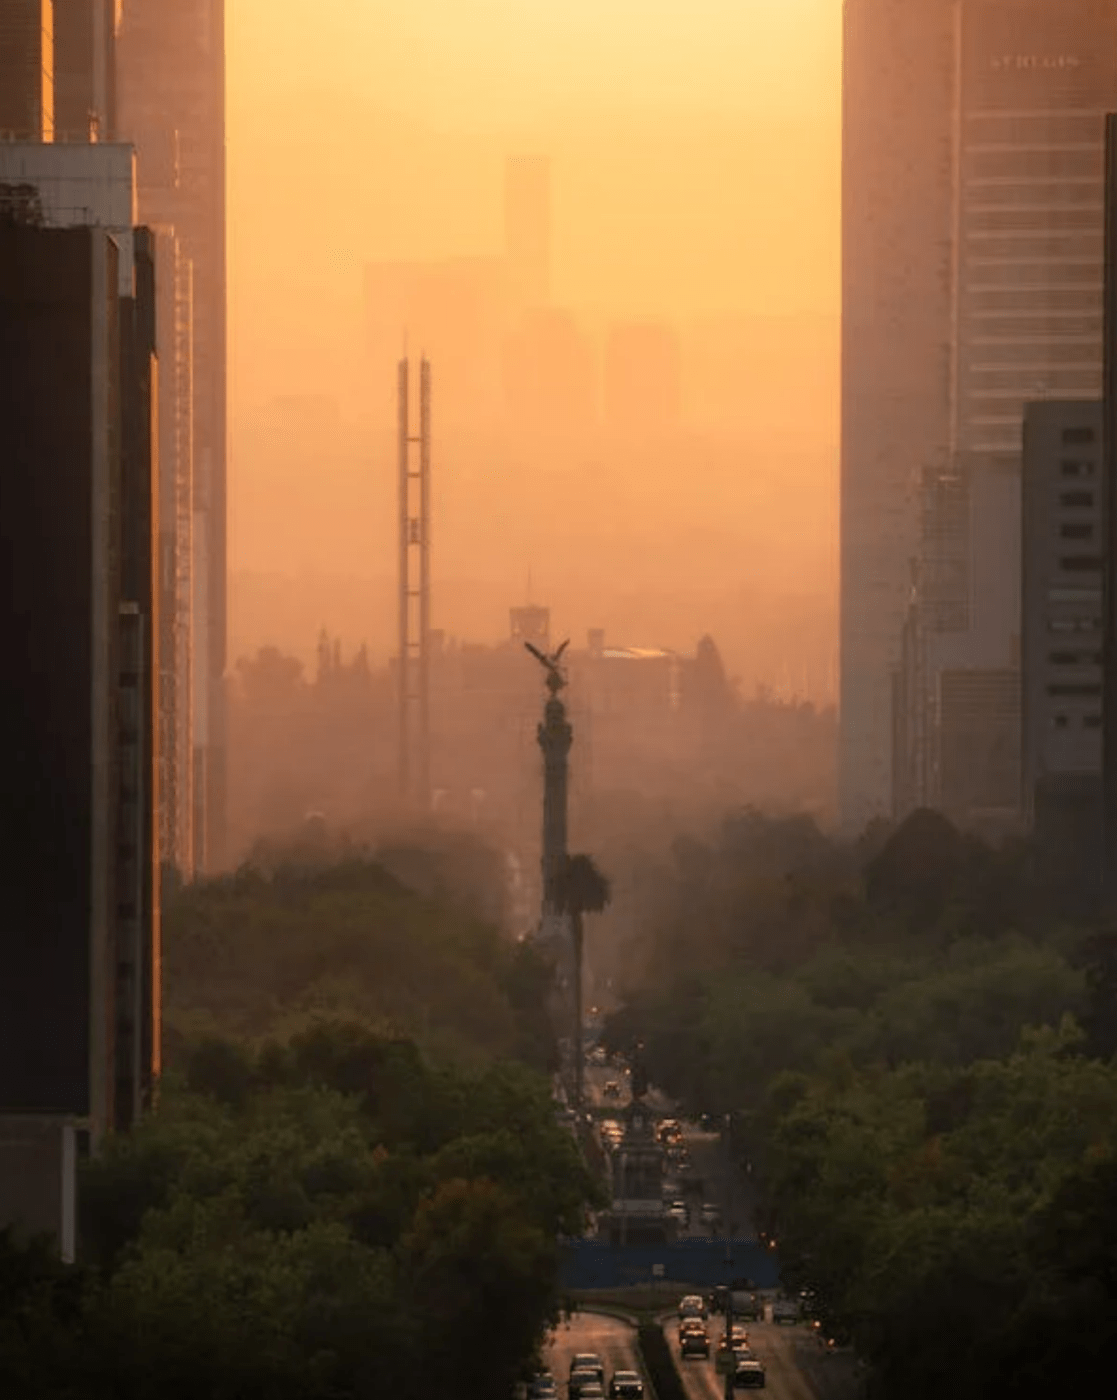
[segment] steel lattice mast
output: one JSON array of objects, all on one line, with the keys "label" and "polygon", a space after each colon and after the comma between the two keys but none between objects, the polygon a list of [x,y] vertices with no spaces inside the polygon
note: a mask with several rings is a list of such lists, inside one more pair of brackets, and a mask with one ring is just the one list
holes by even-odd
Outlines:
[{"label": "steel lattice mast", "polygon": [[420,362],[419,434],[411,433],[410,388],[410,361],[405,357],[398,365],[399,636],[398,641],[399,761],[399,790],[401,801],[426,809],[430,804],[430,570],[431,438],[430,425],[431,371],[425,356]]}]

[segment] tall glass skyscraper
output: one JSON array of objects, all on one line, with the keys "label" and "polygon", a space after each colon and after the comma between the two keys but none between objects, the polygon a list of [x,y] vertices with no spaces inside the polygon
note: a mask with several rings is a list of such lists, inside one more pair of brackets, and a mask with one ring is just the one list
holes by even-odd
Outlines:
[{"label": "tall glass skyscraper", "polygon": [[[1019,472],[1024,403],[1033,398],[1096,398],[1101,391],[1104,114],[1117,105],[1117,0],[846,0],[844,95],[840,807],[850,828],[893,810],[894,695],[904,624],[918,576],[920,513],[928,479],[950,479],[965,496],[978,473]],[[981,639],[974,630],[975,570],[963,567],[954,574],[955,606],[937,608],[962,635],[948,663],[975,674],[1009,667],[1019,615],[983,621]],[[984,550],[979,515],[968,507],[961,512],[970,561]],[[935,674],[926,675],[926,696],[934,712]]]}]

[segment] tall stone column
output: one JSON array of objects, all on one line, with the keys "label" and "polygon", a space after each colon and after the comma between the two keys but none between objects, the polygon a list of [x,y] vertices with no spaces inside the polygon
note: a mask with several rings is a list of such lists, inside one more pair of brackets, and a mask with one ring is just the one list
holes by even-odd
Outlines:
[{"label": "tall stone column", "polygon": [[538,939],[555,953],[555,983],[552,993],[552,1015],[562,1043],[564,1028],[575,1027],[568,1054],[563,1056],[563,1076],[578,1100],[577,1066],[580,1062],[580,963],[575,955],[570,916],[559,907],[558,888],[567,860],[568,760],[573,734],[560,694],[567,682],[560,665],[567,643],[563,643],[553,654],[545,654],[527,642],[525,646],[544,668],[549,696],[536,735],[544,759],[544,790],[541,867],[542,883],[541,914]]},{"label": "tall stone column", "polygon": [[544,790],[542,844],[542,912],[544,917],[558,913],[554,901],[556,882],[562,872],[567,856],[568,759],[574,733],[566,717],[565,708],[550,677],[552,693],[546,705],[544,721],[538,726],[537,736],[544,758]]}]

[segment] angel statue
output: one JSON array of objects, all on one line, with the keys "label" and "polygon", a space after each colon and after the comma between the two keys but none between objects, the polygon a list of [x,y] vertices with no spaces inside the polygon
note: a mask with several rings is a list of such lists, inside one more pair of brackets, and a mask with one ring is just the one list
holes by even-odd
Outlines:
[{"label": "angel statue", "polygon": [[549,655],[541,651],[530,642],[525,641],[525,647],[541,664],[547,672],[546,684],[552,696],[556,696],[568,683],[560,668],[561,657],[570,643],[568,639],[561,643],[555,651]]}]

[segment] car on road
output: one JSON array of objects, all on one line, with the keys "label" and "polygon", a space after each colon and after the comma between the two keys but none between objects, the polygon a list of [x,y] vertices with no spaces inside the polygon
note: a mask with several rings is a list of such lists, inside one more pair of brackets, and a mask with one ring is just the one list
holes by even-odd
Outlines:
[{"label": "car on road", "polygon": [[605,1380],[605,1370],[604,1363],[600,1355],[595,1353],[576,1353],[571,1357],[570,1373],[572,1378],[576,1371],[591,1371],[597,1383],[603,1385]]},{"label": "car on road", "polygon": [[705,1320],[708,1316],[708,1308],[705,1300],[699,1294],[691,1294],[682,1296],[677,1308],[678,1316],[681,1320],[691,1318]]},{"label": "car on road", "polygon": [[551,1372],[545,1371],[538,1374],[529,1382],[528,1391],[529,1400],[553,1400],[557,1393],[557,1387],[555,1378]]},{"label": "car on road", "polygon": [[605,1083],[602,1091],[603,1097],[609,1099],[619,1099],[621,1095],[620,1086],[618,1082],[614,1080],[610,1080]]},{"label": "car on road", "polygon": [[690,1212],[686,1202],[679,1198],[670,1202],[667,1208],[667,1214],[683,1228],[689,1226]]},{"label": "car on road", "polygon": [[736,1369],[733,1375],[733,1388],[766,1388],[766,1375],[764,1366],[758,1359],[751,1358],[739,1358]]},{"label": "car on road", "polygon": [[733,1312],[735,1317],[745,1321],[762,1321],[764,1316],[764,1305],[763,1300],[757,1292],[733,1290]]},{"label": "car on road", "polygon": [[800,1319],[800,1310],[798,1301],[782,1295],[774,1301],[772,1307],[772,1317],[773,1323],[780,1324],[786,1323],[791,1324],[797,1323]]},{"label": "car on road", "polygon": [[735,1363],[743,1359],[756,1359],[747,1341],[741,1342],[729,1341],[723,1337],[719,1342],[717,1348],[717,1354],[720,1358],[730,1353],[735,1359]]},{"label": "car on road", "polygon": [[700,1211],[700,1218],[703,1224],[713,1226],[717,1224],[720,1218],[720,1212],[718,1206],[714,1203],[710,1202],[706,1202],[702,1204]]},{"label": "car on road", "polygon": [[644,1386],[643,1381],[638,1372],[631,1370],[619,1370],[614,1372],[610,1382],[608,1394],[611,1400],[641,1400],[644,1395]]},{"label": "car on road", "polygon": [[709,1356],[709,1339],[708,1334],[704,1327],[680,1328],[679,1343],[681,1357],[698,1356],[705,1358]]}]

